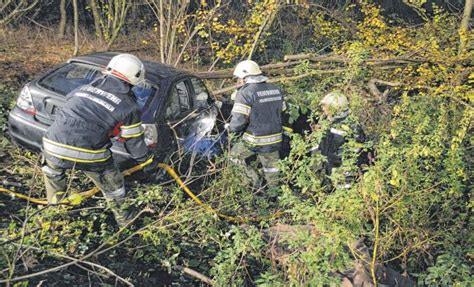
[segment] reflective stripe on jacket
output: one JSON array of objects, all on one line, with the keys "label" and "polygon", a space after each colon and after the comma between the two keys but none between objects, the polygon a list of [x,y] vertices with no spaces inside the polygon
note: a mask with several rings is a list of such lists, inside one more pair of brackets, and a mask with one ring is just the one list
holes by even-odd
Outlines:
[{"label": "reflective stripe on jacket", "polygon": [[43,138],[43,151],[48,154],[61,159],[84,163],[90,163],[105,162],[111,157],[111,153],[109,149],[92,150],[71,146],[59,143]]},{"label": "reflective stripe on jacket", "polygon": [[250,80],[246,79],[246,84],[239,89],[237,93],[232,111],[232,118],[230,124],[230,131],[236,133],[244,132],[242,139],[256,148],[257,152],[265,153],[279,150],[282,142],[282,123],[283,95],[278,87],[270,83],[266,82],[267,78],[262,76],[253,76]]}]

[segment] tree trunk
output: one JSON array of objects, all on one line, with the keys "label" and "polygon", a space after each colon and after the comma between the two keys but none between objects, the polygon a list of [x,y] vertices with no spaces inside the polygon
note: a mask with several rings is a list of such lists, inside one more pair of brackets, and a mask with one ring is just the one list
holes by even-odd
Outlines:
[{"label": "tree trunk", "polygon": [[93,16],[95,28],[96,37],[101,41],[103,41],[104,40],[102,32],[102,30],[100,22],[100,18],[97,6],[96,0],[89,0],[89,4],[91,8],[91,11]]},{"label": "tree trunk", "polygon": [[459,50],[459,54],[463,53],[465,51],[467,43],[468,37],[469,23],[474,3],[474,0],[466,0],[462,19],[461,24],[459,28],[460,43]]},{"label": "tree trunk", "polygon": [[161,62],[164,63],[165,63],[165,54],[164,48],[165,50],[164,43],[164,29],[165,29],[164,25],[164,21],[163,0],[160,0],[159,5],[159,14],[160,32],[160,52]]},{"label": "tree trunk", "polygon": [[109,50],[110,48],[114,43],[123,26],[126,17],[128,12],[128,10],[130,7],[130,3],[125,0],[121,0],[123,1],[117,1],[115,2],[112,26],[112,30],[110,31],[111,35],[107,42],[107,45],[106,50]]},{"label": "tree trunk", "polygon": [[74,51],[73,55],[76,56],[78,55],[79,50],[78,31],[79,18],[78,9],[77,0],[73,0],[73,6],[74,14],[73,12],[74,18],[74,41],[75,45],[74,47]]},{"label": "tree trunk", "polygon": [[65,30],[67,21],[66,6],[66,0],[61,0],[60,3],[59,7],[60,9],[60,21],[58,31],[58,38],[62,39],[65,35]]}]

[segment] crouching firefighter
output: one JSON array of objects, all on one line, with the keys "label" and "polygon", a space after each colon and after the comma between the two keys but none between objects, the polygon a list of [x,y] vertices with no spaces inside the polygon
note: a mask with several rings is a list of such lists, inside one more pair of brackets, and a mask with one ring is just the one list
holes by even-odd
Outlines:
[{"label": "crouching firefighter", "polygon": [[[365,145],[366,137],[358,121],[350,114],[348,98],[340,92],[331,92],[324,97],[320,102],[323,114],[323,118],[329,122],[319,145],[313,148],[311,152],[318,152],[325,156],[327,160],[325,168],[325,174],[327,177],[325,181],[329,186],[343,188],[350,188],[356,178],[359,171],[358,167],[362,165],[367,157],[363,152]],[[339,177],[333,175],[337,170]],[[328,182],[329,176],[333,181]]]},{"label": "crouching firefighter", "polygon": [[230,152],[230,160],[234,163],[244,167],[248,176],[252,179],[256,186],[260,181],[258,174],[252,167],[246,164],[246,160],[255,155],[261,164],[263,172],[268,188],[278,187],[279,175],[278,163],[279,157],[279,152],[282,140],[282,120],[283,96],[279,88],[273,84],[267,83],[268,78],[263,76],[258,64],[253,61],[247,60],[239,63],[236,67],[233,74],[238,78],[238,82],[243,85],[236,93],[232,113],[231,123],[226,125],[229,131],[241,137],[241,141],[237,142],[232,148]]},{"label": "crouching firefighter", "polygon": [[112,144],[110,140],[113,136],[118,136],[137,163],[150,162],[144,169],[144,173],[151,174],[156,170],[156,164],[144,141],[144,131],[141,125],[139,109],[132,91],[132,87],[143,81],[145,72],[143,63],[136,56],[129,54],[119,54],[111,59],[104,73],[104,77],[96,80],[90,84],[82,86],[74,90],[67,95],[65,104],[43,138],[43,153],[45,164],[42,169],[44,176],[48,204],[59,204],[65,195],[66,185],[65,169],[75,169],[83,171],[97,186],[103,193],[109,206],[113,212],[118,225],[124,226],[132,219],[132,215],[122,207],[126,197],[124,178],[113,160],[110,148]]}]

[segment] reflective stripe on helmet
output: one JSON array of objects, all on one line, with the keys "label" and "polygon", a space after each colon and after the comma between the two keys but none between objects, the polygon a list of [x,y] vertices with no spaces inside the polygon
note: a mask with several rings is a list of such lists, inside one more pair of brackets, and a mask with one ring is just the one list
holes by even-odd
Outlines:
[{"label": "reflective stripe on helmet", "polygon": [[76,147],[63,144],[55,142],[46,138],[43,138],[43,148],[45,152],[51,155],[61,159],[78,162],[88,163],[103,162],[107,160],[111,157],[111,152],[107,149],[93,150]]},{"label": "reflective stripe on helmet", "polygon": [[112,69],[108,72],[114,76],[123,80],[130,83],[131,82],[130,79],[121,73],[113,69]]},{"label": "reflective stripe on helmet", "polygon": [[122,126],[120,127],[121,131],[120,136],[123,138],[129,138],[138,137],[144,134],[144,129],[141,124],[143,123],[141,122],[135,124],[127,126]]},{"label": "reflective stripe on helmet", "polygon": [[258,146],[262,146],[269,145],[281,142],[282,140],[282,133],[280,133],[264,136],[255,136],[248,133],[244,133],[243,138],[246,141],[254,145]]},{"label": "reflective stripe on helmet", "polygon": [[251,111],[251,107],[247,105],[239,103],[235,103],[233,107],[232,112],[243,114],[248,116],[249,115]]}]

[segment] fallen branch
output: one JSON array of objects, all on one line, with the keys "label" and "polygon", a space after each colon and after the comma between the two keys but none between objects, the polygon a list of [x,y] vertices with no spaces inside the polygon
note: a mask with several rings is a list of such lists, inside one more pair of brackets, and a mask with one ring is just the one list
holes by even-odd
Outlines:
[{"label": "fallen branch", "polygon": [[[132,283],[125,279],[120,276],[108,268],[104,266],[88,261],[79,259],[63,254],[58,253],[48,250],[32,246],[23,245],[23,247],[27,247],[36,251],[49,253],[54,256],[73,261],[77,263],[78,264],[80,263],[92,266],[100,269],[113,276],[128,286],[134,286]],[[22,247],[20,244],[14,243],[12,244],[15,245]]]},{"label": "fallen branch", "polygon": [[[148,210],[142,210],[125,226],[119,229],[120,230],[116,233],[108,240],[103,243],[93,251],[86,255],[80,258],[77,258],[67,263],[38,272],[21,276],[15,277],[16,278],[6,279],[0,280],[0,283],[8,283],[12,282],[19,281],[35,277],[49,273],[58,271],[65,268],[76,264],[84,261],[94,255],[98,255],[110,249],[108,248],[101,250],[103,248],[110,242],[110,240],[116,237],[124,231],[126,227],[128,227],[131,223],[135,222],[138,217],[145,212],[148,212]],[[132,234],[133,235],[136,233]]]},{"label": "fallen branch", "polygon": [[[212,71],[198,72],[189,72],[203,79],[221,79],[232,78],[233,76],[233,69],[225,69],[221,70]],[[277,69],[281,69],[297,65],[302,63],[302,61],[292,61],[294,62],[276,63],[275,63],[264,65],[260,67],[262,71],[267,72],[274,70],[274,73]]]},{"label": "fallen branch", "polygon": [[292,61],[299,60],[297,61],[307,60],[319,62],[339,62],[344,63],[348,61],[348,59],[341,56],[328,55],[322,56],[318,56],[314,54],[310,53],[303,53],[305,54],[285,55],[283,60],[288,61]]},{"label": "fallen branch", "polygon": [[199,272],[196,271],[190,268],[181,266],[175,266],[175,270],[176,269],[183,272],[184,273],[198,279],[207,284],[211,286],[213,286],[214,285],[213,280]]},{"label": "fallen branch", "polygon": [[[337,64],[348,64],[351,60],[338,56],[326,56],[310,57],[308,53],[301,55],[289,55],[285,56],[285,60],[293,60],[289,62],[267,64],[260,67],[262,71],[268,75],[275,75],[294,74],[296,70],[294,66],[302,64],[304,60],[308,60],[312,62],[318,62],[315,64],[313,63],[308,65],[308,68],[317,69],[321,69],[325,67],[320,63]],[[425,60],[416,58],[406,57],[399,57],[401,58],[381,59],[368,59],[364,61],[364,64],[376,68],[384,68],[390,65],[411,64],[415,64],[425,62]],[[227,79],[233,77],[233,69],[223,69],[223,70],[196,72],[189,72],[203,79]],[[327,69],[334,68],[334,65],[328,65]]]},{"label": "fallen branch", "polygon": [[380,102],[384,102],[389,91],[389,89],[386,90],[382,93],[377,86],[377,84],[386,86],[395,87],[401,86],[401,82],[390,82],[382,80],[375,78],[373,78],[368,81],[368,87],[370,92],[374,97],[378,98]]},{"label": "fallen branch", "polygon": [[[349,68],[340,68],[342,69],[322,70],[313,70],[309,72],[302,74],[294,76],[287,77],[285,76],[276,78],[272,78],[267,81],[271,83],[281,82],[292,81],[297,80],[311,76],[316,75],[330,74],[344,72],[349,70]],[[243,85],[233,85],[231,86],[217,90],[211,92],[214,96],[221,95],[239,88],[239,87]]]},{"label": "fallen branch", "polygon": [[[326,55],[320,56],[314,54],[308,53],[306,54],[286,55],[284,58],[285,61],[299,61],[308,60],[314,62],[322,62],[343,63],[347,63],[351,60],[342,56]],[[426,59],[418,58],[414,58],[411,54],[406,56],[386,59],[371,58],[364,61],[367,65],[375,65],[396,64],[400,64],[419,63],[426,62]]]}]

